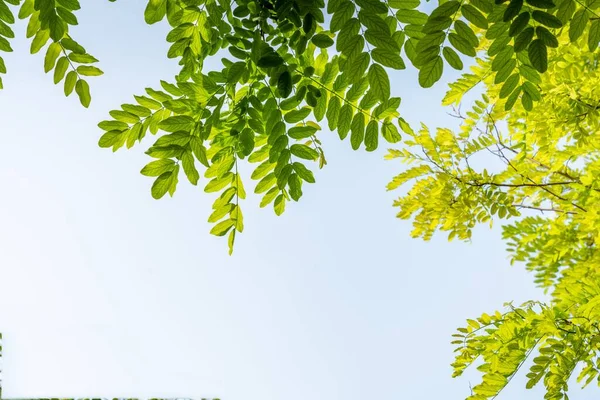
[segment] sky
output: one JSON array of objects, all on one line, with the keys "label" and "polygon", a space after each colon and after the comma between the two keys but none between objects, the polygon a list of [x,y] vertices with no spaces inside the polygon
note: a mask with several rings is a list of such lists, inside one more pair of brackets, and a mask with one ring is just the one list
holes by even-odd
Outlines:
[{"label": "sky", "polygon": [[[165,57],[167,25],[147,26],[143,20],[143,0],[116,1],[84,1],[73,36],[100,60],[105,76],[90,79],[93,103],[87,111],[43,73],[43,54],[29,55],[23,24],[18,26],[14,52],[5,58],[9,72],[0,96],[2,153],[0,168],[0,331],[4,333],[3,386],[5,397],[216,397],[233,400],[365,399],[462,399],[479,379],[475,371],[455,380],[451,378],[452,349],[450,334],[468,318],[501,308],[505,300],[519,302],[543,297],[521,265],[510,267],[499,229],[477,228],[472,243],[447,242],[442,234],[427,242],[410,238],[411,223],[397,219],[391,203],[397,194],[386,192],[385,185],[404,166],[384,159],[385,147],[374,153],[353,152],[348,141],[340,142],[336,135],[324,130],[321,135],[329,164],[316,173],[317,184],[305,186],[302,201],[289,205],[284,215],[277,218],[271,208],[259,209],[257,196],[244,202],[245,232],[238,236],[234,255],[228,257],[225,240],[209,235],[208,217],[213,197],[181,180],[175,197],[156,201],[150,197],[151,180],[138,172],[150,159],[142,153],[150,143],[114,153],[96,146],[101,133],[95,125],[113,110],[163,79],[171,80],[178,67]],[[456,124],[439,104],[446,87],[443,82],[428,90],[418,89],[414,70],[392,74],[393,94],[402,97],[401,113],[412,123],[425,121],[432,125]],[[498,399],[538,399],[543,389],[526,390],[521,376]],[[575,383],[571,400],[598,398],[598,388],[579,391]]]}]

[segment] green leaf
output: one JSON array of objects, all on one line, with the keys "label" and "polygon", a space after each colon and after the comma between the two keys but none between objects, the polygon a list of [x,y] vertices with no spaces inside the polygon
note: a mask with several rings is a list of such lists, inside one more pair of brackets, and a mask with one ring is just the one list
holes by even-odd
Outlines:
[{"label": "green leaf", "polygon": [[526,0],[527,3],[532,6],[539,8],[546,9],[550,9],[556,7],[556,6],[552,1],[548,0]]},{"label": "green leaf", "polygon": [[326,115],[328,122],[328,126],[331,131],[335,130],[337,126],[339,118],[339,115],[341,107],[341,103],[340,99],[337,95],[333,95],[329,103],[327,110]]},{"label": "green leaf", "polygon": [[357,5],[363,10],[369,11],[369,13],[376,14],[385,14],[388,10],[387,6],[384,2],[377,0],[356,0]]},{"label": "green leaf", "polygon": [[292,78],[290,72],[286,70],[282,73],[280,75],[278,79],[277,86],[279,95],[283,98],[286,98],[290,96],[293,87],[292,82]]},{"label": "green leaf", "polygon": [[396,17],[399,22],[410,24],[423,25],[428,21],[428,15],[420,11],[411,9],[401,9],[396,12]]},{"label": "green leaf", "polygon": [[147,5],[144,13],[144,17],[147,24],[153,24],[160,21],[164,18],[166,14],[167,0],[150,0]]},{"label": "green leaf", "polygon": [[548,64],[548,60],[547,47],[541,39],[534,39],[530,44],[528,48],[528,55],[531,63],[534,68],[539,72],[543,73],[547,70]]},{"label": "green leaf", "polygon": [[452,48],[448,47],[444,47],[443,50],[443,55],[446,60],[450,66],[457,70],[461,70],[463,69],[463,65],[462,61],[458,55]]},{"label": "green leaf", "polygon": [[491,40],[496,39],[502,36],[508,31],[510,24],[506,22],[495,22],[494,24],[489,27],[485,34],[485,37]]},{"label": "green leaf", "polygon": [[460,9],[461,3],[455,0],[451,0],[440,4],[440,6],[433,10],[428,19],[433,19],[445,17],[452,17]]},{"label": "green leaf", "polygon": [[519,78],[519,74],[513,74],[506,80],[501,89],[499,95],[500,98],[505,98],[509,96],[518,85],[520,80]]},{"label": "green leaf", "polygon": [[408,123],[404,119],[400,117],[398,120],[399,125],[403,132],[404,132],[410,135],[414,135],[414,131],[413,130]]},{"label": "green leaf", "polygon": [[330,47],[334,44],[334,40],[329,36],[325,34],[321,33],[312,37],[311,41],[318,47],[321,48],[326,48]]},{"label": "green leaf", "polygon": [[118,110],[114,110],[109,113],[112,117],[118,121],[121,121],[127,123],[136,123],[139,121],[139,117],[136,115],[123,111]]},{"label": "green leaf", "polygon": [[64,86],[64,92],[65,96],[69,96],[73,91],[76,85],[76,84],[78,77],[76,72],[74,71],[70,71],[66,76]]},{"label": "green leaf", "polygon": [[60,19],[58,17],[56,14],[51,14],[51,18],[48,19],[48,24],[50,32],[50,36],[52,40],[56,42],[63,38],[68,28],[66,23]]},{"label": "green leaf", "polygon": [[98,124],[98,127],[106,131],[110,131],[115,130],[121,131],[129,128],[129,124],[119,121],[103,121]]},{"label": "green leaf", "polygon": [[84,107],[88,108],[90,104],[91,100],[90,90],[89,87],[88,83],[84,80],[83,79],[79,79],[76,83],[75,88],[75,90],[79,98],[80,102]]},{"label": "green leaf", "polygon": [[227,77],[227,81],[230,83],[234,83],[238,82],[241,77],[242,77],[246,70],[246,63],[241,61],[233,64],[229,67]]},{"label": "green leaf", "polygon": [[474,47],[470,42],[454,33],[450,33],[448,36],[448,40],[453,47],[460,52],[470,57],[476,57],[476,51]]},{"label": "green leaf", "polygon": [[365,138],[365,142],[366,150],[370,152],[376,150],[378,146],[378,140],[379,132],[378,121],[371,119],[367,125],[366,129]]},{"label": "green leaf", "polygon": [[283,65],[284,61],[282,57],[278,54],[273,52],[274,53],[269,53],[263,56],[258,60],[257,65],[262,68],[268,68],[277,67]]},{"label": "green leaf", "polygon": [[68,24],[71,25],[78,25],[78,23],[77,19],[74,14],[70,11],[62,7],[58,7],[57,6],[56,11],[59,17]]},{"label": "green leaf", "polygon": [[402,139],[395,125],[388,121],[384,121],[382,125],[381,131],[382,135],[386,141],[393,144],[398,142]]},{"label": "green leaf", "polygon": [[505,105],[505,110],[507,111],[511,109],[514,105],[518,99],[521,91],[518,87],[517,90],[513,91],[507,99]]},{"label": "green leaf", "polygon": [[488,29],[488,23],[486,17],[478,10],[470,4],[463,4],[461,8],[461,12],[464,17],[474,25],[482,29]]},{"label": "green leaf", "polygon": [[141,171],[142,175],[150,177],[157,177],[163,174],[163,173],[171,171],[176,165],[175,161],[171,159],[160,159],[151,162],[144,167]]},{"label": "green leaf", "polygon": [[420,2],[420,0],[389,0],[388,3],[391,8],[398,9],[413,9],[419,6]]},{"label": "green leaf", "polygon": [[371,90],[374,95],[381,101],[387,100],[390,96],[390,84],[388,75],[384,68],[377,64],[372,64],[368,72],[368,78]]},{"label": "green leaf", "polygon": [[173,170],[162,173],[154,182],[151,189],[151,194],[154,199],[159,199],[163,197],[166,193],[170,191],[173,184],[176,180],[177,176],[179,167],[175,166]]},{"label": "green leaf", "polygon": [[281,189],[283,190],[288,183],[289,176],[293,173],[293,169],[292,165],[288,164],[286,164],[281,170],[278,177],[277,178],[277,186]]},{"label": "green leaf", "polygon": [[289,137],[299,140],[300,139],[305,139],[310,137],[315,134],[316,130],[318,129],[313,126],[307,125],[306,126],[302,126],[294,127],[290,128],[288,132]]},{"label": "green leaf", "polygon": [[193,185],[197,185],[198,181],[200,177],[199,173],[196,169],[194,159],[190,151],[186,151],[182,156],[181,160],[183,169],[189,181]]},{"label": "green leaf", "polygon": [[479,44],[479,40],[471,28],[464,22],[460,20],[456,20],[454,23],[454,27],[456,34],[469,43],[473,47],[477,47]]},{"label": "green leaf", "polygon": [[553,15],[542,11],[536,10],[531,13],[533,19],[542,24],[548,27],[553,28],[559,28],[563,26],[563,23],[558,18]]},{"label": "green leaf", "polygon": [[526,49],[529,44],[533,38],[534,34],[534,29],[533,27],[529,27],[525,29],[515,38],[514,47],[514,51],[516,52],[520,52]]},{"label": "green leaf", "polygon": [[297,174],[293,173],[289,176],[288,180],[288,184],[290,189],[289,192],[290,196],[294,201],[298,201],[302,195],[302,191],[301,188],[302,182]]},{"label": "green leaf", "polygon": [[505,81],[510,75],[514,70],[517,64],[517,63],[516,59],[512,58],[505,63],[504,63],[498,71],[494,79],[494,84],[499,84]]},{"label": "green leaf", "polygon": [[[600,20],[593,20],[589,30],[588,41],[589,52],[594,52],[597,48],[600,41]],[[552,48],[553,46],[548,45]]]},{"label": "green leaf", "polygon": [[22,5],[19,11],[18,16],[19,19],[24,19],[32,15],[35,10],[34,1],[32,0],[25,0]]},{"label": "green leaf", "polygon": [[389,51],[393,53],[397,53],[400,51],[400,47],[397,42],[393,39],[391,35],[387,32],[376,30],[368,29],[364,34],[365,39],[371,44],[377,47],[377,49],[385,50]]},{"label": "green leaf", "polygon": [[528,92],[523,92],[522,96],[521,97],[522,104],[525,110],[527,111],[531,111],[533,108],[533,101],[531,97]]},{"label": "green leaf", "polygon": [[75,41],[71,39],[66,37],[67,38],[63,38],[60,42],[63,47],[67,50],[69,50],[77,54],[82,54],[82,55],[86,53],[85,49]]},{"label": "green leaf", "polygon": [[69,65],[69,60],[65,57],[61,57],[58,61],[54,70],[54,83],[57,84],[63,79],[65,75]]},{"label": "green leaf", "polygon": [[406,66],[403,60],[398,53],[395,53],[386,49],[376,48],[371,51],[371,56],[373,60],[387,67],[392,68],[398,70],[402,70],[406,68]]},{"label": "green leaf", "polygon": [[522,12],[518,17],[513,20],[509,29],[509,36],[513,37],[520,33],[520,32],[528,26],[530,19],[530,13],[528,12]]},{"label": "green leaf", "polygon": [[309,160],[313,160],[311,161],[317,160],[319,155],[317,151],[305,145],[301,144],[295,144],[290,147],[291,153],[295,156],[304,159]]},{"label": "green leaf", "polygon": [[355,8],[354,4],[350,1],[342,1],[336,9],[331,19],[330,25],[330,29],[332,32],[336,32],[340,30],[344,25],[347,21],[351,19],[355,12]]},{"label": "green leaf", "polygon": [[282,215],[285,210],[285,197],[283,197],[280,193],[275,200],[274,205],[274,209],[275,212],[278,216]]},{"label": "green leaf", "polygon": [[104,148],[109,148],[113,146],[119,139],[123,132],[114,130],[113,131],[109,131],[103,134],[100,138],[98,143],[99,147]]},{"label": "green leaf", "polygon": [[577,8],[576,4],[574,0],[562,0],[556,13],[557,18],[565,25],[572,17]]},{"label": "green leaf", "polygon": [[419,72],[419,84],[424,88],[428,88],[430,87],[441,78],[443,71],[443,61],[440,56],[436,56],[436,57],[422,66]]},{"label": "green leaf", "polygon": [[103,75],[103,71],[102,71],[98,68],[93,66],[89,66],[81,65],[77,67],[77,73],[84,76],[98,76]]},{"label": "green leaf", "polygon": [[[546,46],[554,48],[558,47],[558,40],[555,35],[550,32],[549,30],[542,26],[537,26],[536,29],[536,34],[537,36]],[[591,28],[590,30],[590,35],[591,33]]]},{"label": "green leaf", "polygon": [[353,110],[351,105],[346,103],[340,109],[338,122],[337,129],[339,137],[343,140],[347,135],[350,130],[351,122],[353,118]]},{"label": "green leaf", "polygon": [[230,229],[234,226],[235,222],[235,221],[231,219],[227,219],[217,224],[211,229],[210,233],[213,235],[221,237],[221,236],[225,236]]},{"label": "green leaf", "polygon": [[46,73],[53,69],[55,65],[56,61],[61,53],[62,49],[59,43],[52,43],[48,48],[45,56],[44,63],[44,70]]},{"label": "green leaf", "polygon": [[365,118],[363,112],[358,112],[354,117],[351,124],[351,135],[350,140],[352,149],[356,150],[359,148],[363,141],[365,133]]},{"label": "green leaf", "polygon": [[341,53],[350,59],[354,56],[356,56],[362,52],[364,47],[364,41],[363,37],[357,34],[352,36],[348,38],[344,41],[344,46],[340,50]]},{"label": "green leaf", "polygon": [[193,118],[188,116],[182,115],[177,116],[169,117],[160,122],[158,126],[161,130],[168,132],[186,131],[187,132],[191,131],[195,126],[195,122]]},{"label": "green leaf", "polygon": [[264,192],[270,189],[276,183],[277,179],[274,173],[269,173],[260,180],[255,189],[255,193],[259,194]]},{"label": "green leaf", "polygon": [[218,221],[224,217],[232,212],[235,206],[234,204],[228,203],[224,205],[216,208],[210,216],[209,215],[208,222],[210,223],[214,223]]},{"label": "green leaf", "polygon": [[418,55],[414,61],[414,65],[419,68],[425,64],[439,56],[440,52],[440,48],[437,46],[432,46],[424,50],[419,51]]},{"label": "green leaf", "polygon": [[235,175],[231,172],[228,172],[221,177],[217,177],[208,182],[204,190],[207,193],[212,193],[218,191],[222,189],[231,183]]},{"label": "green leaf", "polygon": [[81,63],[94,63],[98,62],[98,59],[88,54],[87,54],[70,53],[69,56],[70,60],[74,62]]},{"label": "green leaf", "polygon": [[301,121],[305,119],[311,113],[311,109],[308,107],[304,107],[298,110],[293,110],[284,115],[284,120],[289,123],[296,123]]},{"label": "green leaf", "polygon": [[426,24],[422,27],[421,31],[426,34],[431,33],[444,31],[452,25],[453,19],[449,17],[443,16],[445,17],[429,18]]},{"label": "green leaf", "polygon": [[571,42],[575,42],[583,33],[588,22],[590,18],[590,14],[587,9],[581,8],[574,14],[569,25],[569,37]]},{"label": "green leaf", "polygon": [[510,61],[514,55],[514,48],[511,46],[505,46],[502,51],[497,54],[492,63],[492,71],[499,71],[506,63]]},{"label": "green leaf", "polygon": [[294,162],[292,165],[293,169],[298,176],[299,176],[305,181],[309,183],[314,183],[315,179],[313,173],[304,166],[304,164],[298,162]]},{"label": "green leaf", "polygon": [[510,21],[519,14],[522,8],[523,4],[523,0],[511,0],[503,15],[503,20],[504,22],[508,22]]}]

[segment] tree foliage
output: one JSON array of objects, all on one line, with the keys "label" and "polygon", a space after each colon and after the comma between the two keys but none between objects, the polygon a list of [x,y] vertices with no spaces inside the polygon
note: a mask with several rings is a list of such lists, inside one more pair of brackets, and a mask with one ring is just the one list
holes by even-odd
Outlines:
[{"label": "tree foliage", "polygon": [[479,362],[477,369],[483,373],[483,382],[473,387],[470,400],[494,398],[521,369],[527,368],[527,389],[542,383],[546,389],[546,399],[568,399],[567,391],[571,375],[577,372],[577,381],[587,385],[595,380],[600,384],[600,193],[600,138],[598,134],[600,104],[598,54],[576,42],[570,43],[570,31],[564,31],[557,39],[557,48],[551,52],[548,72],[535,88],[540,92],[539,104],[530,111],[528,103],[505,104],[511,101],[504,83],[498,83],[489,72],[493,61],[484,59],[448,91],[445,102],[456,105],[471,82],[482,81],[486,90],[465,115],[457,114],[462,124],[458,131],[441,128],[433,130],[424,125],[417,131],[408,132],[404,150],[389,150],[388,159],[400,159],[411,166],[391,181],[387,189],[394,190],[403,185],[410,185],[409,191],[395,202],[399,218],[413,220],[413,236],[428,239],[436,231],[448,231],[449,238],[470,239],[472,230],[479,223],[490,223],[494,220],[515,220],[504,225],[503,234],[513,261],[524,262],[535,277],[535,283],[551,294],[551,302],[546,304],[532,300],[518,307],[509,304],[507,313],[493,312],[471,320],[454,335],[457,354],[453,368],[456,377],[468,366]]},{"label": "tree foliage", "polygon": [[[473,390],[470,399],[493,399],[528,361],[527,388],[543,383],[547,399],[566,399],[570,376],[582,366],[577,379],[587,385],[600,376],[600,230],[599,86],[600,1],[594,0],[441,0],[433,10],[417,0],[211,0],[149,0],[144,14],[147,24],[169,23],[167,58],[177,59],[181,68],[171,82],[164,81],[110,113],[110,118],[98,124],[104,132],[98,145],[115,150],[132,147],[152,135],[147,152],[152,159],[140,172],[154,179],[150,194],[158,199],[175,193],[180,177],[217,195],[209,220],[214,235],[228,237],[230,251],[244,224],[240,203],[247,195],[240,171],[250,168],[254,192],[262,197],[261,208],[272,204],[278,216],[289,202],[301,199],[303,185],[316,182],[312,171],[327,164],[319,135],[323,128],[335,132],[355,150],[375,151],[383,141],[395,145],[386,158],[404,161],[408,166],[390,182],[387,189],[409,188],[395,203],[399,218],[413,220],[413,236],[428,239],[437,231],[447,232],[450,239],[470,240],[475,225],[500,220],[512,260],[522,262],[535,274],[535,282],[552,295],[549,304],[533,301],[472,319],[456,333],[455,377],[476,362],[484,378]],[[83,77],[101,75],[94,58],[69,35],[68,26],[77,24],[78,0],[0,0],[0,50],[9,51],[14,13],[9,5],[20,6],[17,17],[28,20],[27,36],[32,38],[31,53],[46,50],[44,70],[53,72],[55,84],[63,80],[66,96],[75,91],[84,107],[90,104],[89,86]],[[455,107],[460,129],[411,127],[398,111],[401,101],[391,86],[388,71],[416,67],[420,86],[428,88],[440,80],[446,67],[468,70],[451,84],[442,104]],[[209,57],[220,58],[222,68],[208,72],[203,65]],[[478,96],[472,104],[463,99],[466,94]],[[7,72],[0,58],[0,72]]]}]

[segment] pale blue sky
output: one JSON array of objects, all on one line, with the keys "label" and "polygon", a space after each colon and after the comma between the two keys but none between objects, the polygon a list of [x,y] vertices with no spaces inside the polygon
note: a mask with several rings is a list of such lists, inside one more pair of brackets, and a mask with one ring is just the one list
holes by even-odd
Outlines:
[{"label": "pale blue sky", "polygon": [[[5,335],[4,397],[77,396],[152,396],[219,397],[230,400],[377,399],[462,399],[477,374],[454,380],[450,378],[452,355],[449,336],[466,318],[497,309],[506,300],[520,301],[541,296],[521,266],[510,268],[498,230],[477,229],[473,244],[447,243],[442,235],[427,243],[409,238],[410,224],[396,219],[385,185],[403,166],[383,159],[384,149],[375,153],[355,152],[329,132],[322,132],[329,165],[317,174],[317,184],[305,188],[301,203],[291,204],[281,218],[269,209],[259,210],[254,196],[244,203],[246,232],[238,238],[234,257],[228,257],[224,240],[209,236],[208,218],[212,197],[182,181],[174,199],[152,200],[149,191],[152,181],[138,173],[147,160],[142,147],[113,154],[96,146],[100,133],[95,124],[112,110],[162,79],[171,79],[177,67],[165,58],[167,25],[147,27],[142,19],[144,1],[85,1],[73,36],[101,61],[105,76],[90,80],[93,98],[91,110],[82,109],[74,96],[67,99],[43,72],[43,55],[29,56],[23,25],[19,25],[14,54],[6,57],[9,70],[0,98],[3,155],[0,159],[0,329]],[[414,71],[393,74],[393,94],[403,97],[402,113],[410,122],[454,123],[438,105],[445,89],[443,83],[430,90],[417,89]],[[522,380],[502,395],[502,399],[539,399],[541,390],[525,391]],[[571,399],[589,399],[599,394],[597,388],[580,393],[575,389]]]}]

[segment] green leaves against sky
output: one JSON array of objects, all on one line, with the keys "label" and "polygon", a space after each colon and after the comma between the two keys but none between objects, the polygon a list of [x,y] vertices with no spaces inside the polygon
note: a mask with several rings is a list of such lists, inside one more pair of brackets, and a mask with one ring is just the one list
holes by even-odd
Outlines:
[{"label": "green leaves against sky", "polygon": [[[408,164],[388,185],[388,190],[409,187],[394,203],[399,218],[413,221],[413,236],[428,239],[438,231],[448,232],[449,239],[471,240],[475,226],[501,220],[512,261],[522,261],[552,298],[548,303],[530,302],[471,319],[455,335],[455,377],[478,360],[482,381],[474,386],[469,400],[494,399],[520,370],[528,369],[526,388],[544,384],[547,399],[567,399],[568,380],[579,366],[584,366],[576,379],[586,385],[600,377],[600,252],[600,138],[600,78],[597,48],[600,41],[599,0],[490,0],[442,1],[429,13],[419,0],[149,0],[143,16],[148,24],[163,22],[169,25],[167,57],[178,61],[178,75],[142,92],[101,121],[100,147],[115,151],[145,142],[149,160],[140,173],[152,179],[150,193],[156,200],[172,194],[186,181],[216,198],[207,214],[213,235],[227,237],[230,253],[244,226],[241,206],[249,190],[260,197],[260,207],[270,206],[280,216],[289,204],[300,200],[307,185],[315,183],[315,170],[328,164],[320,138],[327,129],[354,150],[374,151],[381,146],[393,147],[387,157]],[[26,19],[31,53],[44,52],[44,69],[68,96],[74,92],[83,106],[91,106],[88,78],[102,75],[95,58],[69,34],[69,27],[77,24],[78,0],[0,0],[0,51],[10,52],[15,18]],[[390,71],[416,67],[420,86],[427,89],[443,78],[448,66],[463,73],[451,83],[441,104],[453,107],[461,127],[454,130],[424,125],[414,130],[400,114],[401,97],[410,102],[411,93],[403,93],[401,85],[390,85]],[[494,158],[497,169],[483,168],[473,160]],[[221,67],[208,71],[204,62],[214,56]],[[466,93],[476,96],[473,102],[462,101]],[[0,74],[8,70],[0,57]]]}]

